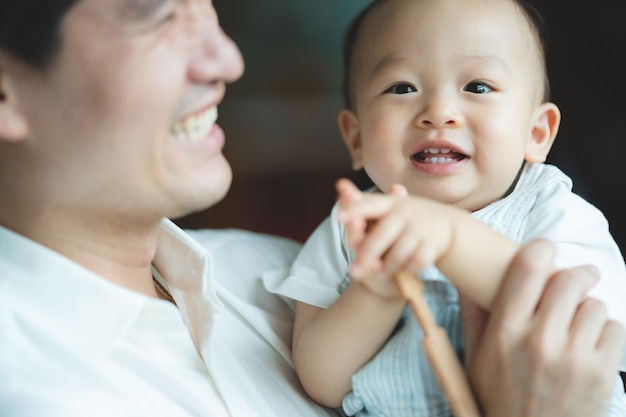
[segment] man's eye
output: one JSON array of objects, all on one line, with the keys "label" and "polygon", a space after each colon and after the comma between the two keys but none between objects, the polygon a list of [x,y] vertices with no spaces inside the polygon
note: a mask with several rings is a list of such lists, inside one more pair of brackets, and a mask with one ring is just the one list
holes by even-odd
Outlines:
[{"label": "man's eye", "polygon": [[397,94],[403,94],[412,93],[417,91],[416,88],[409,84],[405,83],[399,83],[401,84],[396,84],[388,88],[385,92],[386,93]]},{"label": "man's eye", "polygon": [[172,12],[168,14],[167,14],[163,17],[161,19],[158,23],[159,26],[167,24],[175,20],[177,16],[176,12]]},{"label": "man's eye", "polygon": [[464,91],[466,91],[478,94],[484,94],[493,91],[491,87],[490,87],[486,84],[482,82],[471,82],[464,87]]}]

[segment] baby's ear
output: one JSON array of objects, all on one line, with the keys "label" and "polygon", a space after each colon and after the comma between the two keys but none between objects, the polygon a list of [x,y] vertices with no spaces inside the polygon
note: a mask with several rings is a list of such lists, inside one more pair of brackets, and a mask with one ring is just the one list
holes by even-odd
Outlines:
[{"label": "baby's ear", "polygon": [[525,154],[525,160],[531,162],[545,162],[548,154],[553,144],[559,128],[561,117],[560,111],[554,103],[546,102],[537,107],[533,115],[533,120]]},{"label": "baby's ear", "polygon": [[352,168],[355,170],[359,170],[363,168],[362,157],[362,147],[360,133],[360,129],[357,117],[353,111],[349,109],[342,109],[338,116],[338,123],[341,134],[345,144],[350,154],[352,161]]}]

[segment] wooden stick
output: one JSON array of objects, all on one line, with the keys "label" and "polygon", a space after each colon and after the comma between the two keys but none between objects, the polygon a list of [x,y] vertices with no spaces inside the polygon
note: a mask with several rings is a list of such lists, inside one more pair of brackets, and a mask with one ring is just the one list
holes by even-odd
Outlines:
[{"label": "wooden stick", "polygon": [[453,348],[445,330],[438,326],[434,320],[423,294],[423,284],[421,280],[410,273],[402,271],[396,274],[395,278],[402,294],[408,301],[415,316],[422,328],[424,335],[423,344],[430,362],[438,380],[451,405],[455,417],[481,417],[468,380],[462,365]]}]

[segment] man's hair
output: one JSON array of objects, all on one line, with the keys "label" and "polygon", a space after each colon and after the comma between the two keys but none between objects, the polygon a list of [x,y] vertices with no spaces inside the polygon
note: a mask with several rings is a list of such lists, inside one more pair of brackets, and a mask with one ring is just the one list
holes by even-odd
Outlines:
[{"label": "man's hair", "polygon": [[80,0],[0,0],[0,50],[13,56],[36,68],[42,68],[47,64],[57,51],[60,46],[60,33],[62,22],[68,10]]},{"label": "man's hair", "polygon": [[[343,96],[346,108],[353,108],[354,103],[352,102],[351,91],[352,61],[356,42],[361,28],[365,19],[373,9],[390,0],[372,0],[370,4],[357,15],[352,21],[348,27],[344,40],[343,51]],[[543,101],[549,101],[551,93],[549,79],[548,80],[546,58],[548,42],[548,34],[544,18],[535,7],[525,0],[510,0],[521,9],[522,13],[526,18],[531,29],[534,35],[544,75],[543,88],[544,88]]]}]

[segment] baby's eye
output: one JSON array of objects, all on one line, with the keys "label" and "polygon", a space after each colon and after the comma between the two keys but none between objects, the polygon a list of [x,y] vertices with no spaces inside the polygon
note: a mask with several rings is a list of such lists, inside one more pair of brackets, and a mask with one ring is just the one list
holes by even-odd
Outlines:
[{"label": "baby's eye", "polygon": [[464,91],[467,91],[478,94],[484,94],[493,91],[493,89],[486,84],[482,82],[476,81],[468,83],[464,88]]},{"label": "baby's eye", "polygon": [[393,85],[386,90],[385,89],[385,93],[398,94],[403,94],[412,93],[417,91],[415,87],[407,83],[399,83]]}]

